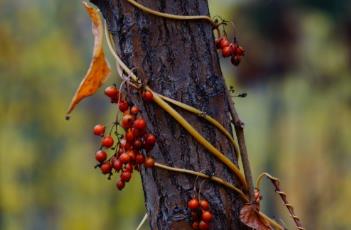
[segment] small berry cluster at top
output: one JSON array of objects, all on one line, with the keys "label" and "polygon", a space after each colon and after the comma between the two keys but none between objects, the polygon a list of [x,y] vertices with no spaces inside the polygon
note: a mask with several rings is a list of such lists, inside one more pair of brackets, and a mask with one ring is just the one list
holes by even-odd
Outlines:
[{"label": "small berry cluster at top", "polygon": [[188,207],[191,211],[192,221],[193,221],[192,226],[193,229],[205,230],[209,229],[209,225],[213,218],[213,216],[209,209],[209,204],[207,200],[203,199],[192,198],[192,199],[188,201]]},{"label": "small berry cluster at top", "polygon": [[243,55],[244,57],[245,52],[244,48],[240,46],[239,45],[235,37],[234,40],[232,43],[224,36],[216,39],[216,48],[221,50],[222,52],[222,56],[225,57],[230,57],[231,55],[231,63],[236,66],[237,66],[240,64],[242,57]]},{"label": "small berry cluster at top", "polygon": [[[146,122],[141,115],[141,111],[138,107],[127,102],[121,92],[114,86],[109,86],[104,91],[106,96],[110,98],[111,103],[116,103],[123,115],[120,121],[116,120],[113,125],[109,133],[110,134],[105,134],[106,127],[102,124],[97,124],[93,129],[94,134],[101,137],[101,144],[100,148],[95,155],[95,159],[100,163],[95,167],[99,167],[102,173],[108,175],[109,180],[115,171],[115,173],[120,173],[120,178],[116,184],[117,189],[121,190],[125,187],[125,183],[130,181],[132,176],[133,170],[139,171],[142,165],[147,168],[153,167],[156,161],[150,156],[150,152],[153,148],[156,142],[156,136],[147,132],[147,126]],[[142,96],[144,101],[149,102],[153,102],[153,94],[149,91],[144,91]],[[112,150],[113,154],[108,158],[107,150]],[[124,131],[118,134],[120,126]]]}]

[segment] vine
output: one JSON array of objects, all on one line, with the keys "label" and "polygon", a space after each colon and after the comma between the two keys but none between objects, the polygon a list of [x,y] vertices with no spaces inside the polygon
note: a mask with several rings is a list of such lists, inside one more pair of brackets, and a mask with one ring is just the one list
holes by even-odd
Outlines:
[{"label": "vine", "polygon": [[[95,156],[99,163],[96,167],[100,168],[103,174],[107,174],[110,180],[113,168],[117,172],[121,172],[120,179],[116,185],[119,190],[123,189],[125,185],[131,178],[133,169],[139,171],[142,165],[149,169],[154,167],[165,170],[192,175],[212,181],[236,192],[243,201],[247,203],[240,212],[241,221],[249,226],[259,229],[270,229],[270,225],[277,229],[284,229],[278,223],[259,211],[259,204],[261,197],[259,193],[259,188],[261,181],[265,176],[269,178],[289,211],[299,230],[304,229],[299,218],[295,215],[292,205],[288,203],[285,193],[279,189],[279,180],[264,172],[258,177],[255,192],[244,135],[244,125],[240,119],[230,96],[228,89],[226,88],[229,109],[238,142],[238,145],[232,135],[216,120],[200,110],[186,104],[156,93],[150,87],[143,83],[121,59],[117,54],[112,44],[112,36],[108,31],[106,22],[103,24],[98,10],[85,3],[84,4],[93,22],[94,46],[93,59],[87,74],[76,92],[66,117],[82,99],[95,93],[110,72],[109,66],[104,56],[102,45],[102,34],[104,29],[108,47],[116,62],[117,72],[123,80],[119,90],[114,86],[110,86],[105,89],[105,94],[111,99],[111,103],[116,103],[120,111],[124,113],[120,121],[117,115],[108,135],[105,135],[105,125],[99,124],[94,127],[94,134],[101,137],[101,145]],[[129,87],[136,89],[142,96],[144,102],[154,102],[172,117],[201,145],[232,171],[241,183],[243,190],[218,177],[191,170],[168,166],[155,161],[149,153],[156,142],[156,137],[152,134],[147,132],[147,126],[140,113],[140,109],[128,102],[122,91],[123,85],[129,95]],[[244,176],[240,171],[238,167],[227,157],[200,134],[187,120],[167,103],[175,105],[205,120],[223,133],[233,146],[236,154],[241,156],[244,170]],[[238,65],[244,53],[244,49],[238,45],[236,39],[231,43],[224,37],[220,36],[219,26],[225,24],[224,20],[220,23],[207,16],[182,16],[159,12],[146,7],[133,0],[127,0],[130,4],[147,13],[161,17],[176,20],[204,20],[210,23],[217,32],[218,36],[216,43],[217,48],[222,50],[223,57],[232,56],[232,64]],[[202,209],[202,221],[197,223],[207,228],[212,216],[206,204]],[[116,152],[109,158],[104,149],[110,149]],[[123,134],[118,133],[119,126],[125,130]],[[191,205],[190,209],[197,210],[198,205]],[[138,228],[146,221],[146,214]],[[113,140],[112,133],[117,137],[117,142]]]},{"label": "vine", "polygon": [[284,204],[287,208],[296,225],[297,229],[302,230],[306,229],[302,226],[302,225],[301,221],[299,217],[295,215],[294,209],[292,205],[288,202],[287,198],[287,194],[280,189],[280,183],[279,179],[270,175],[269,173],[264,172],[262,173],[261,173],[257,179],[256,184],[256,188],[259,192],[260,188],[260,186],[262,179],[266,177],[267,178],[271,181],[272,185],[275,187],[275,191],[281,198]]},{"label": "vine", "polygon": [[240,155],[238,146],[236,142],[230,133],[216,120],[207,114],[193,107],[181,102],[162,95],[159,95],[160,97],[166,101],[175,105],[181,108],[198,116],[199,117],[204,119],[214,126],[219,130],[228,138],[232,145],[233,145],[236,156],[237,159],[239,155]]},{"label": "vine", "polygon": [[[137,88],[143,88],[152,92],[154,96],[154,102],[157,104],[168,113],[180,124],[202,145],[210,152],[222,162],[232,171],[233,171],[238,178],[245,189],[247,188],[245,179],[236,165],[228,158],[222,153],[218,150],[210,143],[187,122],[186,119],[182,116],[164,101],[158,94],[154,92],[147,86],[141,86]],[[112,40],[111,35],[107,33],[107,26],[105,22],[105,32],[107,40],[108,46],[115,59],[117,64],[130,76],[132,81],[140,85],[142,83],[138,78],[127,66],[116,53],[112,45],[111,40]]]}]

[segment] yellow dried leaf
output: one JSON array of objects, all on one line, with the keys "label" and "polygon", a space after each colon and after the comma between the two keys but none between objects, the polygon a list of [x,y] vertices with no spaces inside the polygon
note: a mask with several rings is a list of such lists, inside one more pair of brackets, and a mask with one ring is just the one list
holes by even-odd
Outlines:
[{"label": "yellow dried leaf", "polygon": [[100,15],[98,10],[87,3],[83,2],[84,7],[89,15],[92,22],[92,31],[94,38],[94,46],[92,59],[89,68],[87,72],[75,93],[67,112],[67,118],[69,118],[68,114],[69,115],[80,101],[87,97],[92,95],[100,88],[102,84],[107,78],[111,71],[109,63],[105,57],[102,44],[103,40],[103,23]]}]

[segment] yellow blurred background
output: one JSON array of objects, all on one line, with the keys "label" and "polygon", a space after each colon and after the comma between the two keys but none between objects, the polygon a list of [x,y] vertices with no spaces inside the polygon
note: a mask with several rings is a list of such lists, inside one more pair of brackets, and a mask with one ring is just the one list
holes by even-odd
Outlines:
[{"label": "yellow blurred background", "polygon": [[[1,120],[0,139],[0,229],[10,230],[23,229],[135,229],[145,212],[140,180],[137,176],[122,192],[117,192],[113,180],[109,181],[94,168],[94,153],[99,142],[90,132],[95,123],[109,123],[115,111],[104,98],[102,90],[78,106],[69,122],[65,121],[64,115],[74,91],[89,65],[92,47],[91,25],[80,1],[0,0],[0,116]],[[237,92],[248,92],[248,97],[235,99],[241,117],[245,124],[249,152],[254,175],[267,171],[281,179],[281,185],[307,229],[351,229],[351,219],[348,212],[351,201],[351,2],[347,0],[332,1],[328,0],[281,1],[276,0],[254,1],[210,0],[211,15],[220,15],[233,21],[240,44],[246,48],[247,54],[238,69],[231,66],[228,60],[221,59],[223,70],[229,85],[233,85]],[[283,222],[290,230],[295,228],[271,185],[265,182],[262,205],[265,212]],[[229,25],[227,33],[232,37],[233,33]]]}]

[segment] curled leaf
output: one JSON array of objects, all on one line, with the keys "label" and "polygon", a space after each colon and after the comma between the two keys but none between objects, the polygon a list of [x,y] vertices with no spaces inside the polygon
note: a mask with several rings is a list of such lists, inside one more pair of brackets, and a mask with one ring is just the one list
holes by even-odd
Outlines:
[{"label": "curled leaf", "polygon": [[89,68],[87,72],[75,93],[68,110],[66,118],[68,119],[70,114],[79,102],[85,98],[94,94],[101,86],[111,72],[110,65],[105,57],[102,44],[103,40],[103,25],[101,17],[98,10],[85,2],[83,2],[84,7],[89,15],[92,22],[92,31],[94,38],[94,46],[92,59]]},{"label": "curled leaf", "polygon": [[240,212],[240,218],[241,222],[250,227],[257,230],[271,230],[272,228],[268,222],[261,216],[259,212],[259,208],[258,204],[254,203],[255,204],[245,204],[242,208]]}]

